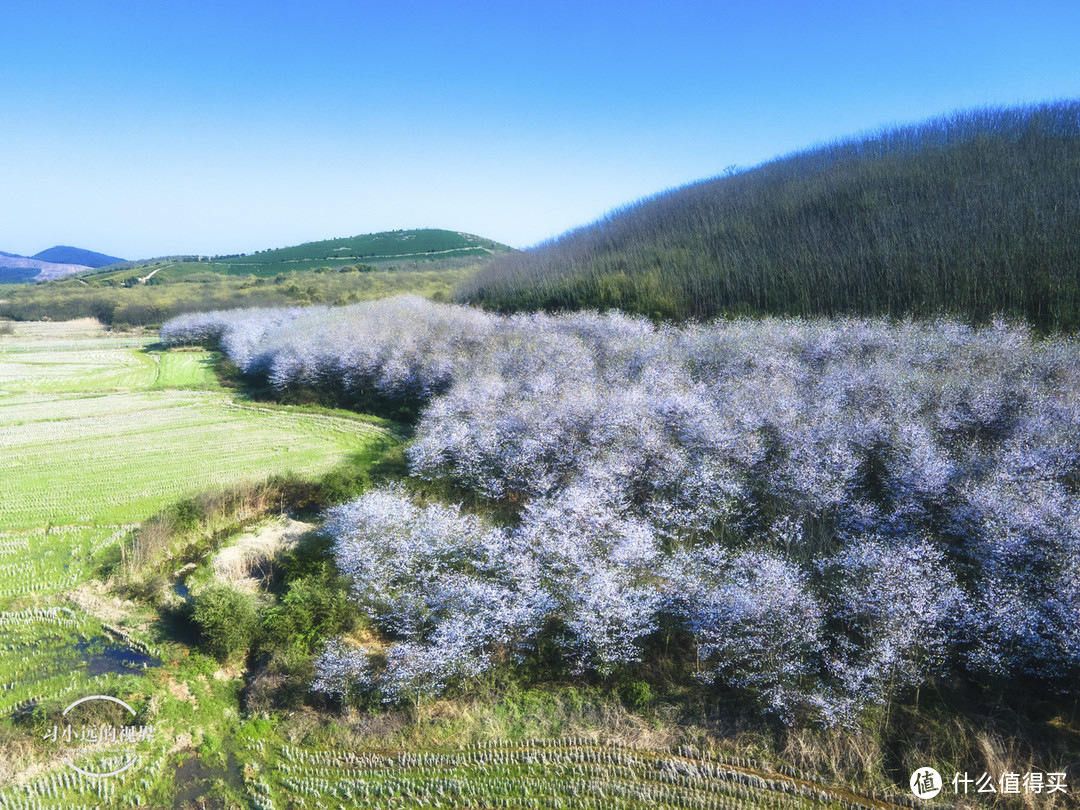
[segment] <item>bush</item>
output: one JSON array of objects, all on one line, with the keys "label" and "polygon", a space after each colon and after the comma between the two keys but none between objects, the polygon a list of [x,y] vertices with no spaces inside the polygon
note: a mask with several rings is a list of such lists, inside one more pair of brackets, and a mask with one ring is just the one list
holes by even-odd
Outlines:
[{"label": "bush", "polygon": [[160,513],[143,522],[132,535],[130,557],[128,562],[129,572],[134,572],[156,562],[159,556],[169,548],[174,538],[176,529],[174,522],[171,516],[165,513]]},{"label": "bush", "polygon": [[301,511],[316,509],[323,505],[319,484],[299,477],[292,473],[272,476],[267,485],[280,493],[280,502],[296,510]]},{"label": "bush", "polygon": [[173,525],[176,531],[183,532],[194,530],[205,518],[204,510],[196,499],[188,498],[178,502],[173,508]]},{"label": "bush", "polygon": [[625,705],[632,710],[641,711],[648,707],[652,701],[653,697],[651,688],[648,683],[641,681],[631,681],[623,684],[620,689],[620,697]]},{"label": "bush", "polygon": [[311,575],[293,581],[279,603],[266,611],[263,622],[269,644],[282,649],[293,647],[309,653],[328,638],[347,629],[352,621],[353,611],[350,607],[344,585],[326,577]]},{"label": "bush", "polygon": [[359,496],[370,486],[370,480],[366,470],[359,468],[338,468],[326,473],[319,482],[322,502],[328,505],[342,503]]},{"label": "bush", "polygon": [[[664,618],[681,639],[676,671],[691,663],[702,682],[746,692],[763,710],[791,723],[803,716],[838,725],[917,690],[930,677],[1032,677],[1074,696],[1080,667],[1080,531],[1080,408],[1080,342],[1062,337],[1035,341],[1027,328],[1002,322],[978,330],[955,321],[739,321],[664,328],[613,312],[503,317],[409,298],[350,308],[203,314],[172,322],[161,336],[182,343],[216,333],[235,363],[276,391],[334,391],[393,402],[428,401],[407,448],[392,447],[367,472],[379,487],[331,511],[324,525],[340,570],[354,578],[352,594],[386,644],[359,645],[349,636],[327,645],[317,663],[317,689],[346,697],[359,685],[389,700],[413,700],[478,677],[507,660],[535,661],[537,672],[575,672],[603,678],[641,662]],[[283,479],[272,483],[285,507],[327,496],[325,483],[300,486]],[[315,545],[290,563],[289,581],[321,571]],[[289,618],[311,631],[305,645],[322,632],[297,604]],[[426,482],[410,489],[382,484],[407,473]],[[422,502],[427,498],[467,499],[467,510]]]},{"label": "bush", "polygon": [[204,645],[219,661],[224,661],[249,649],[256,639],[258,628],[254,598],[226,586],[212,586],[196,596],[194,602],[194,619],[201,632]]}]

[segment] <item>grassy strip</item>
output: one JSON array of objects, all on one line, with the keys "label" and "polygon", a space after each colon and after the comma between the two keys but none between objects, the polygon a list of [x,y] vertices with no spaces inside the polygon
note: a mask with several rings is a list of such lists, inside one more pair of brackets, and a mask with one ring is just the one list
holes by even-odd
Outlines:
[{"label": "grassy strip", "polygon": [[4,284],[4,299],[0,306],[0,315],[17,321],[62,320],[91,317],[118,331],[144,325],[155,326],[174,316],[188,312],[245,307],[294,306],[320,303],[342,305],[400,294],[411,293],[437,300],[449,300],[455,287],[466,279],[480,266],[476,259],[458,259],[438,265],[420,265],[407,269],[381,269],[368,272],[348,272],[288,269],[268,278],[245,275],[237,276],[211,272],[180,275],[170,282],[167,270],[161,270],[159,283],[136,284],[132,286],[101,284],[87,285],[74,279],[36,284]]}]

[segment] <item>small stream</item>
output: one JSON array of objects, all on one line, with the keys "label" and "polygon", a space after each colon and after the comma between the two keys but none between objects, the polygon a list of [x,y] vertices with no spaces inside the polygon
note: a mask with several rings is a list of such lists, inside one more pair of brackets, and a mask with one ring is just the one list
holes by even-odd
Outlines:
[{"label": "small stream", "polygon": [[103,638],[98,638],[87,641],[79,641],[74,646],[82,662],[81,668],[88,676],[96,676],[106,674],[126,674],[139,673],[147,669],[161,666],[163,662],[159,658],[135,650],[127,646],[111,642]]}]

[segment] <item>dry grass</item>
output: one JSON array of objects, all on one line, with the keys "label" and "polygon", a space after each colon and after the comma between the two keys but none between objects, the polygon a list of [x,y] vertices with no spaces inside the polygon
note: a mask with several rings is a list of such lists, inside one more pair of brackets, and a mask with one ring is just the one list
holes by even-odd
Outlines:
[{"label": "dry grass", "polygon": [[137,606],[130,600],[121,599],[107,589],[106,585],[99,580],[89,580],[80,584],[75,588],[65,593],[67,599],[87,614],[109,624],[118,624],[131,618]]},{"label": "dry grass", "polygon": [[825,782],[855,789],[872,786],[879,783],[884,767],[885,755],[879,738],[871,732],[860,729],[848,730],[842,733],[805,728],[797,728],[786,732],[778,757],[782,761],[796,768],[817,774]]},{"label": "dry grass", "polygon": [[211,563],[214,577],[240,590],[255,593],[272,579],[276,559],[284,552],[295,547],[301,538],[316,528],[311,524],[285,517],[274,519],[249,532],[240,535],[230,545],[218,552]]},{"label": "dry grass", "polygon": [[129,572],[135,572],[156,560],[170,548],[174,537],[175,530],[172,518],[163,512],[143,522],[136,531],[133,542],[127,557],[127,568]]},{"label": "dry grass", "polygon": [[[956,807],[985,807],[988,803],[986,794],[979,796],[971,786],[968,797],[953,795],[952,776],[966,773],[973,781],[988,773],[999,791],[1003,774],[1017,774],[1021,782],[1019,794],[993,797],[993,806],[1046,810],[1078,806],[1075,779],[1080,770],[1076,749],[1076,731],[1062,727],[1060,739],[1040,725],[1011,726],[1009,718],[1000,715],[964,718],[917,713],[908,709],[904,714],[902,729],[886,735],[885,730],[869,728],[836,730],[792,729],[784,732],[777,746],[777,760],[817,775],[821,781],[860,791],[876,789],[905,794],[908,788],[903,778],[920,767],[933,766],[943,775],[949,802]],[[1066,772],[1069,793],[1025,793],[1021,779],[1028,773]],[[886,785],[890,773],[900,784]]]}]

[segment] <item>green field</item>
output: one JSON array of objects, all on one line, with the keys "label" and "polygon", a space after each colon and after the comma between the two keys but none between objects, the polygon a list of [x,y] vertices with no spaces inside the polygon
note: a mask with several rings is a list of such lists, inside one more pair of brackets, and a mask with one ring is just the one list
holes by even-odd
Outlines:
[{"label": "green field", "polygon": [[74,525],[114,525],[136,522],[185,495],[251,477],[288,472],[311,474],[326,470],[345,455],[358,449],[375,429],[365,430],[354,421],[240,406],[218,389],[205,351],[168,354],[146,350],[147,341],[90,338],[77,342],[15,337],[0,341],[0,466],[8,472],[0,482],[0,529],[7,531]]},{"label": "green field", "polygon": [[[262,739],[265,723],[241,724],[236,733],[247,740],[226,765],[202,764],[188,769],[187,777],[216,783],[218,795],[235,803],[212,806],[250,806],[256,808],[581,808],[592,810],[673,810],[680,807],[707,810],[804,810],[845,807],[854,810],[895,807],[890,801],[859,796],[837,787],[818,785],[794,769],[774,770],[770,764],[686,746],[656,750],[584,738],[517,743],[495,741],[428,750],[355,750],[291,745]],[[53,801],[87,802],[99,798],[126,806],[139,806],[129,797],[150,794],[151,807],[155,798],[151,776],[161,780],[167,768],[151,763],[152,749],[141,766],[116,779],[93,781],[53,772],[0,795],[0,808],[41,808],[81,806]],[[103,769],[117,765],[119,758],[102,754],[88,761]],[[173,786],[178,799],[199,785],[177,781]]]},{"label": "green field", "polygon": [[423,261],[443,258],[487,256],[508,251],[507,246],[475,235],[438,229],[423,229],[386,232],[306,243],[296,246],[262,251],[244,256],[220,259],[231,266],[230,272],[256,272],[264,274],[273,270],[276,265],[314,266],[318,263],[340,264],[354,262],[374,263]]},{"label": "green field", "polygon": [[263,765],[261,777],[248,780],[250,793],[287,807],[310,808],[337,806],[380,808],[436,806],[452,807],[579,808],[642,810],[649,808],[697,808],[719,810],[730,808],[790,810],[830,806],[846,800],[861,806],[876,806],[872,801],[807,782],[794,772],[778,773],[762,763],[687,747],[670,750],[653,750],[614,743],[604,744],[589,738],[517,742],[487,742],[438,750],[356,752],[344,749],[304,749],[288,745],[269,746],[256,744],[247,749],[259,755]]},{"label": "green field", "polygon": [[[240,405],[217,384],[207,352],[162,353],[153,349],[151,337],[111,337],[93,322],[19,324],[15,335],[0,338],[0,517],[0,716],[30,710],[37,705],[113,691],[133,696],[147,690],[138,662],[167,663],[177,652],[137,625],[135,613],[116,616],[118,600],[90,587],[104,559],[112,557],[135,524],[186,495],[279,473],[318,475],[385,435],[377,422]],[[233,694],[235,682],[219,686]]]}]

